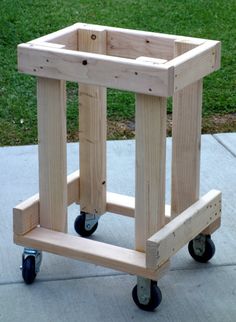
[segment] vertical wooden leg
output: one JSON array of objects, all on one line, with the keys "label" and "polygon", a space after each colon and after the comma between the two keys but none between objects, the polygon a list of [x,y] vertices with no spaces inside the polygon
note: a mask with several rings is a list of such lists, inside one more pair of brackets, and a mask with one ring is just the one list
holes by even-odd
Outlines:
[{"label": "vertical wooden leg", "polygon": [[[106,212],[106,88],[81,84],[79,87],[79,104],[80,142],[80,209],[87,213],[100,215]],[[78,36],[79,50],[100,53],[105,53],[106,49],[106,31],[98,29],[99,30],[83,30],[78,31]]]},{"label": "vertical wooden leg", "polygon": [[146,242],[149,237],[165,225],[165,173],[166,151],[166,98],[150,96],[148,95],[136,94],[136,174],[135,227],[136,250],[146,252]]},{"label": "vertical wooden leg", "polygon": [[39,178],[40,210],[40,224],[42,227],[62,232],[67,232],[67,187],[66,164],[66,99],[65,82],[63,81],[44,78],[38,78],[38,86],[37,90],[38,102],[38,126],[39,148]]},{"label": "vertical wooden leg", "polygon": [[[200,162],[201,130],[202,95],[202,80],[199,80],[174,94],[173,101],[173,109],[172,148],[172,197],[171,204],[172,216],[175,217],[199,199]],[[177,56],[193,48],[187,43],[176,42],[175,47],[175,55]]]}]

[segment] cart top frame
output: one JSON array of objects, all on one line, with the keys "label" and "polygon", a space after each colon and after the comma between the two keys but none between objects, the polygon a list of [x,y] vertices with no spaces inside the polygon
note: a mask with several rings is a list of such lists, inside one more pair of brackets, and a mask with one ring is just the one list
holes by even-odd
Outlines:
[{"label": "cart top frame", "polygon": [[[79,23],[76,24],[18,46],[18,67],[20,72],[36,76],[77,82],[86,84],[97,85],[140,93],[166,97],[171,96],[177,91],[198,80],[220,68],[220,42],[211,40],[133,30]],[[99,54],[80,51],[80,31],[85,29],[91,31],[91,40],[98,41],[97,33],[103,31],[106,44],[106,54]],[[189,48],[182,54],[178,56],[178,46]]]}]

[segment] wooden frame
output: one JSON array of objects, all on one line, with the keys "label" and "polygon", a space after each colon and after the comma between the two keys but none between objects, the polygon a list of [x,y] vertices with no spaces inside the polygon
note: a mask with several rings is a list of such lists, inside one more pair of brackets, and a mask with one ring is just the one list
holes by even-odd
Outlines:
[{"label": "wooden frame", "polygon": [[[18,46],[18,71],[38,77],[38,121],[39,143],[39,193],[14,208],[13,212],[14,240],[17,244],[50,252],[90,262],[155,280],[159,279],[168,267],[171,256],[188,242],[199,234],[211,234],[220,226],[221,210],[221,193],[213,189],[204,196],[199,197],[202,78],[220,68],[220,42],[208,40],[79,23],[51,34]],[[136,179],[135,198],[106,191],[106,87],[136,92]],[[135,250],[123,248],[67,234],[67,206],[73,203],[78,203],[85,212],[102,215],[107,211],[135,218]],[[66,122],[65,115],[66,101],[64,80],[79,82],[80,118],[80,170],[66,177]],[[171,206],[165,205],[165,190],[166,100],[168,96],[174,96]]]}]

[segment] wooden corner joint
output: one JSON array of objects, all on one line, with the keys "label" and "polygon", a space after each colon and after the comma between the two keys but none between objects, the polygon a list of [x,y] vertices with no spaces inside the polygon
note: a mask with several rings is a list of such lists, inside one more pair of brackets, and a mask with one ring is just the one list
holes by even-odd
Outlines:
[{"label": "wooden corner joint", "polygon": [[221,208],[221,192],[216,190],[212,190],[202,197],[195,203],[171,221],[160,230],[148,239],[146,245],[146,264],[148,268],[152,269],[156,268],[167,260],[186,244],[200,233],[204,232],[207,227],[213,225],[212,229],[213,231],[218,228],[220,224]]}]

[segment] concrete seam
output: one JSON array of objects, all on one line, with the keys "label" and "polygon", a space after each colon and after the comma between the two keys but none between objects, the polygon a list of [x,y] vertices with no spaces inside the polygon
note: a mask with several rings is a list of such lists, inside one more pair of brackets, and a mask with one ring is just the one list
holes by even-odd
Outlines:
[{"label": "concrete seam", "polygon": [[227,147],[220,139],[221,138],[219,138],[214,134],[212,135],[214,139],[228,151],[232,156],[236,158],[236,154],[232,151],[231,152],[230,148]]}]

